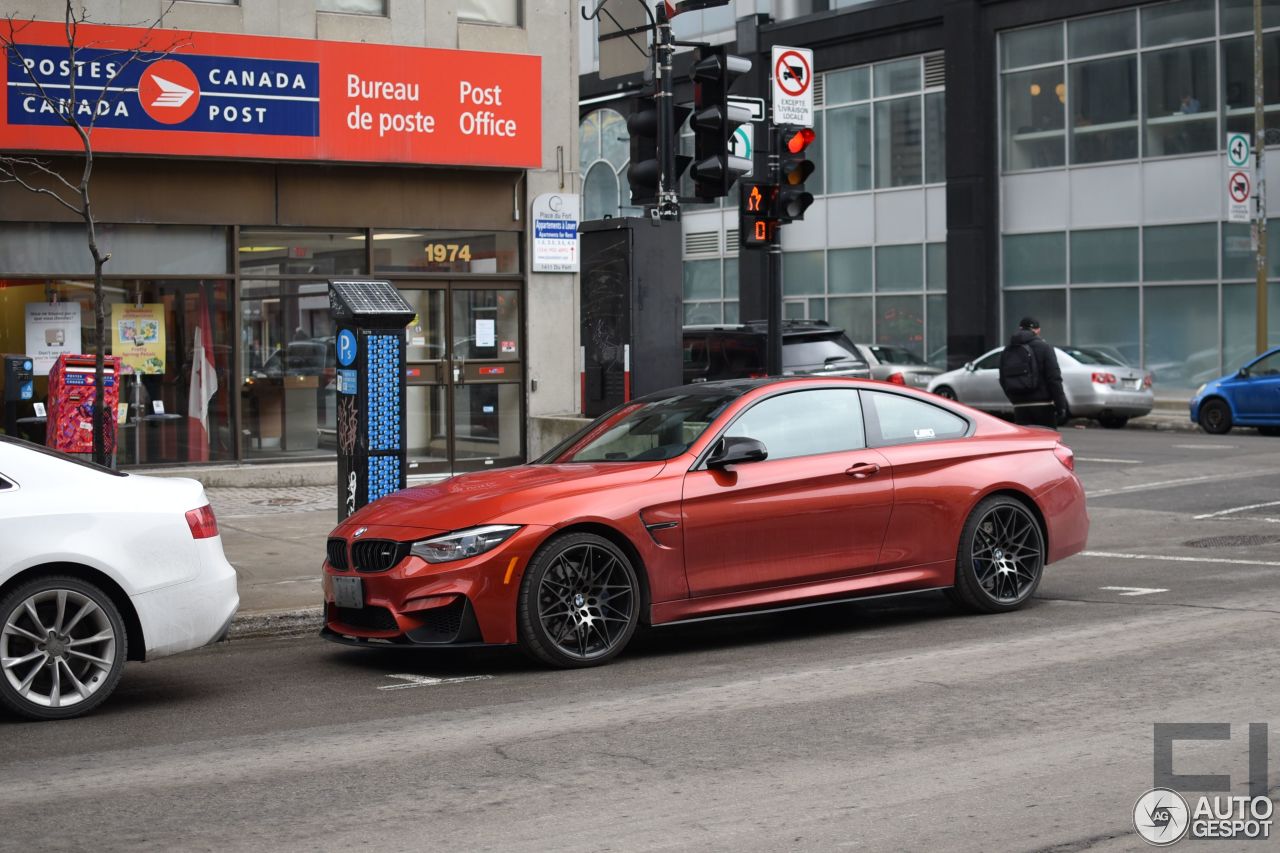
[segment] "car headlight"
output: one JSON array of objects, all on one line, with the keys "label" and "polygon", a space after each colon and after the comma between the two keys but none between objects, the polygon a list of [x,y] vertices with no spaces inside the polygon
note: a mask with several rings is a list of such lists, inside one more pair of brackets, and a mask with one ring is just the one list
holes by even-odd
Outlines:
[{"label": "car headlight", "polygon": [[521,525],[483,525],[414,542],[410,553],[430,563],[440,563],[464,559],[487,552],[498,546],[519,529]]},{"label": "car headlight", "polygon": [[1193,395],[1193,399],[1199,398],[1203,394],[1207,387],[1208,383],[1204,383],[1196,389]]}]

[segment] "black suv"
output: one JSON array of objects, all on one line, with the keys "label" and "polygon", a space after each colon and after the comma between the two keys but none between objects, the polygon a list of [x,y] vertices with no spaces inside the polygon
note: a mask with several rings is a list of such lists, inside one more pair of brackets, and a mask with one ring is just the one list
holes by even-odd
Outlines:
[{"label": "black suv", "polygon": [[[685,384],[726,379],[759,377],[766,375],[766,324],[761,320],[738,325],[704,325],[686,326],[683,330],[683,377]],[[831,327],[823,321],[805,320],[785,320],[783,324],[783,373],[789,375],[849,376],[869,379],[871,369],[841,329]]]}]

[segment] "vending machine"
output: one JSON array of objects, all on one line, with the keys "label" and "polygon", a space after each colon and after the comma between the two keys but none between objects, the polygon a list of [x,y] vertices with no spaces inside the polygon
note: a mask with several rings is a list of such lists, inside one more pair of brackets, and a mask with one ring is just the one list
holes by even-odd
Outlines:
[{"label": "vending machine", "polygon": [[[95,355],[60,355],[50,371],[49,380],[46,443],[50,448],[68,453],[88,454],[93,452],[93,406],[95,394]],[[120,358],[108,355],[105,359],[103,379],[104,387],[104,449],[107,454],[114,454],[116,447],[116,428],[119,391],[117,380],[120,369]]]}]

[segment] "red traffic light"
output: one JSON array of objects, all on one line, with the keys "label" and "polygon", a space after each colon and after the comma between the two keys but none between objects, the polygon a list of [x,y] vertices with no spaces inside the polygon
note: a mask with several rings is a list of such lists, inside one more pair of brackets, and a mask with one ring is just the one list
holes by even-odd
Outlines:
[{"label": "red traffic light", "polygon": [[785,144],[787,151],[793,154],[798,154],[804,151],[816,138],[815,130],[806,127],[792,130],[788,132],[785,138]]}]

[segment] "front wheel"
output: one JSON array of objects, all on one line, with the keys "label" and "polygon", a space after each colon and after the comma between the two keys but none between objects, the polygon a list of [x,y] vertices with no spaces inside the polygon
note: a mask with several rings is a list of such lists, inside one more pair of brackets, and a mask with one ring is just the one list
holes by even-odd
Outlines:
[{"label": "front wheel", "polygon": [[0,602],[0,703],[26,718],[38,720],[66,719],[84,714],[101,704],[117,686],[127,655],[127,638],[121,615],[109,596],[93,584],[68,576],[49,576],[20,585]]},{"label": "front wheel", "polygon": [[1127,416],[1105,415],[1099,418],[1099,423],[1103,428],[1112,429],[1121,429],[1125,427],[1129,419]]},{"label": "front wheel", "polygon": [[1205,432],[1214,435],[1220,435],[1228,433],[1232,429],[1233,421],[1230,409],[1225,401],[1214,398],[1202,404],[1199,412],[1198,423]]},{"label": "front wheel", "polygon": [[946,399],[954,401],[958,400],[956,393],[950,386],[942,385],[937,388],[934,393]]},{"label": "front wheel", "polygon": [[1045,542],[1038,522],[1024,504],[1010,497],[994,496],[982,501],[971,513],[962,531],[956,562],[956,582],[948,596],[961,608],[975,612],[990,613],[1011,611],[1021,607],[1035,591],[1042,577],[1046,555]]},{"label": "front wheel", "polygon": [[618,655],[631,639],[639,622],[641,595],[636,570],[626,555],[608,539],[587,532],[557,536],[543,545],[533,557],[521,585],[517,614],[520,644],[527,653],[543,663],[562,668],[577,668],[604,664]]}]

